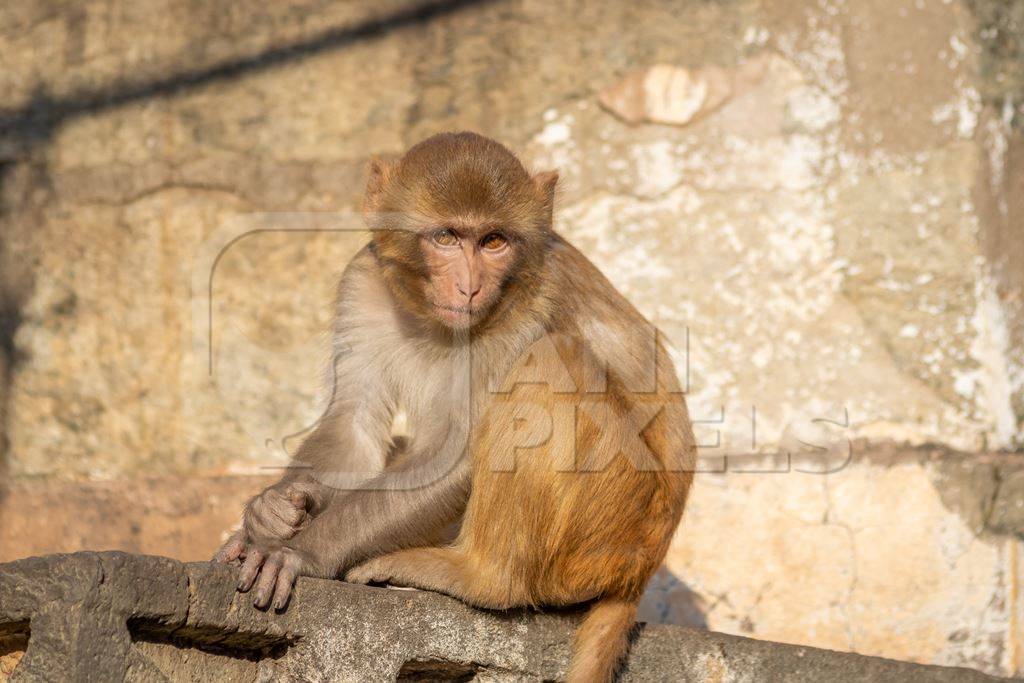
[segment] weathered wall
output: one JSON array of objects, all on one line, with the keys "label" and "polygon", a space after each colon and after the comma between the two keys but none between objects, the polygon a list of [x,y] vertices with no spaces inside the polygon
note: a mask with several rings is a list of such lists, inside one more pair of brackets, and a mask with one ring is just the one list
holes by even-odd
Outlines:
[{"label": "weathered wall", "polygon": [[[957,478],[981,514],[949,504],[951,486],[923,456],[877,447],[890,439],[988,452],[1021,446],[1024,409],[1024,77],[1021,67],[1024,3],[980,0],[721,0],[714,2],[460,2],[416,14],[413,2],[346,3],[315,0],[221,5],[185,0],[134,3],[15,0],[0,6],[0,388],[1,558],[82,547],[121,547],[194,559],[207,554],[241,501],[281,464],[316,414],[316,389],[334,279],[363,240],[353,216],[368,155],[395,153],[432,132],[466,127],[499,137],[537,166],[562,169],[558,224],[676,344],[708,470],[718,469],[725,454],[828,451],[841,462],[851,438],[868,454],[834,475],[711,474],[698,485],[689,517],[645,608],[663,621],[702,621],[719,630],[917,660],[975,665],[1003,674],[1024,668],[1020,610],[1019,474]],[[1014,456],[992,454],[993,472],[1016,472]],[[646,100],[637,88],[657,85]]]},{"label": "weathered wall", "polygon": [[[723,406],[722,449],[751,450],[750,407],[757,407],[757,448],[771,448],[803,433],[814,418],[851,421],[847,436],[938,442],[967,449],[1012,447],[1021,436],[1020,277],[1010,253],[1022,242],[1012,183],[1020,183],[1016,92],[988,95],[992,56],[976,13],[960,3],[907,2],[880,3],[470,3],[445,15],[354,41],[314,36],[404,7],[300,2],[221,13],[184,1],[135,15],[116,3],[93,2],[72,13],[58,3],[8,2],[1,19],[5,102],[12,111],[5,133],[5,250],[33,282],[20,293],[13,384],[6,422],[13,475],[106,478],[137,472],[216,472],[281,462],[281,441],[312,419],[319,358],[308,351],[325,324],[332,281],[362,237],[337,232],[244,234],[253,229],[311,228],[353,230],[358,222],[308,213],[347,210],[355,204],[367,155],[394,152],[436,130],[470,127],[504,139],[536,165],[562,168],[560,225],[681,348],[689,328],[691,401],[696,417],[713,420]],[[635,71],[657,64],[687,67],[726,89],[719,105],[686,125],[626,124],[598,96]],[[206,301],[212,254],[221,254],[213,284],[213,376],[206,371]],[[686,109],[692,90],[666,91],[664,110]],[[274,47],[306,39],[314,46],[278,57]],[[209,75],[204,69],[232,58],[237,66]]]},{"label": "weathered wall", "polygon": [[[234,575],[228,568],[207,563],[184,565],[166,558],[106,553],[83,553],[18,561],[0,566],[0,681],[19,682],[65,680],[188,681],[347,681],[370,682],[431,680],[511,682],[563,680],[567,669],[572,639],[580,614],[541,615],[524,611],[492,612],[473,610],[448,597],[419,591],[398,591],[302,578],[285,613],[257,610],[234,587]],[[998,680],[970,669],[931,667],[679,628],[654,626],[637,629],[620,681],[835,681],[982,682]]]}]

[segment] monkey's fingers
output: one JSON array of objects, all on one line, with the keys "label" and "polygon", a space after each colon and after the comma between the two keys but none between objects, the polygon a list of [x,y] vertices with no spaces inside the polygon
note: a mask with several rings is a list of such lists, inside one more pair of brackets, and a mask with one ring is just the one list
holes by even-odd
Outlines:
[{"label": "monkey's fingers", "polygon": [[296,507],[283,492],[273,489],[263,494],[253,501],[247,509],[245,517],[246,528],[253,537],[276,541],[286,540],[293,537],[305,516],[305,509]]},{"label": "monkey's fingers", "polygon": [[289,556],[285,561],[278,576],[276,584],[273,604],[274,610],[280,610],[284,608],[288,601],[298,574],[299,564],[297,560],[294,556]]},{"label": "monkey's fingers", "polygon": [[308,494],[304,491],[294,487],[293,487],[288,490],[287,494],[290,501],[296,509],[304,511],[308,508],[310,501]]},{"label": "monkey's fingers", "polygon": [[274,592],[276,586],[276,582],[283,563],[282,555],[278,550],[269,555],[262,567],[254,591],[253,605],[262,610],[269,604]]},{"label": "monkey's fingers", "polygon": [[286,540],[295,534],[306,517],[306,512],[305,508],[295,504],[293,499],[289,498],[280,505],[273,509],[275,529],[278,535],[282,540]]},{"label": "monkey's fingers", "polygon": [[240,557],[245,549],[244,532],[239,530],[232,534],[214,556],[212,561],[225,564],[233,562]]},{"label": "monkey's fingers", "polygon": [[314,507],[316,500],[313,491],[315,487],[311,484],[300,482],[295,482],[288,485],[285,490],[285,494],[293,505],[298,508],[307,511]]},{"label": "monkey's fingers", "polygon": [[251,588],[265,557],[261,550],[254,548],[249,548],[247,552],[245,560],[239,572],[239,579],[237,587],[239,591],[246,592]]}]

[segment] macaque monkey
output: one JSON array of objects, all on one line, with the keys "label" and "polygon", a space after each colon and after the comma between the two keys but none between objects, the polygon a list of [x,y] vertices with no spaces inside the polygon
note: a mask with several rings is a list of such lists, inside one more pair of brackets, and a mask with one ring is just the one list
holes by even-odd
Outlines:
[{"label": "macaque monkey", "polygon": [[[297,575],[400,585],[441,592],[486,609],[591,603],[578,634],[568,681],[611,681],[621,664],[644,585],[662,561],[681,516],[692,477],[695,448],[685,403],[668,353],[656,331],[581,253],[551,229],[556,172],[529,174],[513,154],[497,142],[473,133],[435,135],[411,148],[398,162],[372,161],[363,209],[373,239],[348,265],[339,286],[334,327],[335,383],[329,408],[297,453],[285,477],[246,505],[243,527],[217,552],[218,562],[241,561],[239,590],[253,592],[256,606],[284,608]],[[456,538],[445,543],[443,531],[460,521]]]}]

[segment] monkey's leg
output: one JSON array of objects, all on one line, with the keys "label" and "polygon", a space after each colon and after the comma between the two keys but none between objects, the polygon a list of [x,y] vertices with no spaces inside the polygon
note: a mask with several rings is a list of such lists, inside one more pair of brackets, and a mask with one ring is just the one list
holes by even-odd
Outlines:
[{"label": "monkey's leg", "polygon": [[447,594],[475,606],[493,609],[505,609],[530,603],[524,592],[513,589],[509,582],[478,571],[470,571],[465,553],[453,548],[416,548],[394,552],[373,558],[348,571],[344,580],[354,583],[385,582]]}]

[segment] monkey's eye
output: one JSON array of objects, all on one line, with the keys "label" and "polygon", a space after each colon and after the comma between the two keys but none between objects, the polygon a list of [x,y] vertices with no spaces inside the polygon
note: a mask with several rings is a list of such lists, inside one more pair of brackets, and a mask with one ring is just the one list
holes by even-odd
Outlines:
[{"label": "monkey's eye", "polygon": [[459,241],[458,237],[452,229],[444,229],[438,231],[433,234],[432,238],[435,243],[441,246],[448,247],[452,247],[458,245]]},{"label": "monkey's eye", "polygon": [[481,247],[486,250],[495,251],[504,247],[508,242],[506,238],[499,233],[490,233],[483,238],[480,242]]}]

